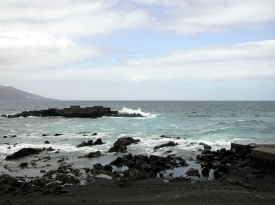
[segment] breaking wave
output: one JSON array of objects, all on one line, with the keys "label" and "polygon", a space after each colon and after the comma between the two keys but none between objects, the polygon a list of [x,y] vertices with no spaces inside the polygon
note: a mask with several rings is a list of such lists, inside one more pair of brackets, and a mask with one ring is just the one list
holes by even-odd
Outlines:
[{"label": "breaking wave", "polygon": [[151,118],[158,117],[154,114],[148,113],[142,111],[141,108],[140,108],[136,110],[135,110],[128,108],[124,107],[121,111],[118,112],[122,113],[126,113],[131,114],[137,113],[135,114],[140,114],[146,117]]}]

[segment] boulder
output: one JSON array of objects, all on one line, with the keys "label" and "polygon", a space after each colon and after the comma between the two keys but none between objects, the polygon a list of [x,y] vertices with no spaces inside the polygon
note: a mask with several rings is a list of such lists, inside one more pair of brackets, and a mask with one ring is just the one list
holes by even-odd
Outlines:
[{"label": "boulder", "polygon": [[83,157],[85,158],[95,158],[103,155],[101,153],[100,151],[95,151],[97,152],[91,152],[88,154]]},{"label": "boulder", "polygon": [[81,147],[88,146],[86,141],[83,141],[83,142],[76,146],[77,147]]},{"label": "boulder", "polygon": [[28,163],[26,162],[24,162],[19,165],[20,168],[24,168],[28,166]]},{"label": "boulder", "polygon": [[101,138],[99,138],[92,144],[95,145],[100,145],[105,144],[103,143]]},{"label": "boulder", "polygon": [[45,141],[44,144],[50,144],[50,142],[49,141]]},{"label": "boulder", "polygon": [[1,115],[1,117],[6,118],[7,118],[7,115],[3,114],[5,115]]},{"label": "boulder", "polygon": [[119,145],[124,146],[122,145],[126,146],[131,145],[131,144],[140,142],[140,140],[138,139],[134,139],[131,137],[122,137],[124,138],[120,138],[113,144],[115,145]]},{"label": "boulder", "polygon": [[201,177],[200,176],[200,175],[198,170],[193,168],[190,168],[186,173],[186,175],[191,176]]},{"label": "boulder", "polygon": [[202,176],[205,177],[209,177],[209,169],[206,167],[202,169]]},{"label": "boulder", "polygon": [[175,146],[179,144],[172,141],[167,142],[169,143],[162,144],[154,147],[154,150],[164,147],[173,146]]},{"label": "boulder", "polygon": [[126,152],[127,151],[127,147],[124,145],[114,145],[114,146],[110,148],[108,152]]},{"label": "boulder", "polygon": [[43,151],[43,149],[35,148],[24,148],[20,149],[20,150],[16,152],[11,155],[8,155],[5,160],[12,160],[24,157],[30,155],[34,154],[38,154]]}]

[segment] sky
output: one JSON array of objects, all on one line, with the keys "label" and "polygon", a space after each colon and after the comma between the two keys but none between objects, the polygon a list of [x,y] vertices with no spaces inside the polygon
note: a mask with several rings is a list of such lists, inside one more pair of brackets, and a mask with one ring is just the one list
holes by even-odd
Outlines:
[{"label": "sky", "polygon": [[62,100],[271,100],[275,101],[275,0],[57,0],[10,0],[0,2],[0,85],[11,86],[28,92]]}]

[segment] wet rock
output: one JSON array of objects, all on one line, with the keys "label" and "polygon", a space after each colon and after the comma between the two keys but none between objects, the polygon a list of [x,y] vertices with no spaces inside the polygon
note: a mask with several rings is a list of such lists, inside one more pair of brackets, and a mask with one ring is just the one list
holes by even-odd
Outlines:
[{"label": "wet rock", "polygon": [[49,141],[45,141],[44,144],[50,144],[50,142]]},{"label": "wet rock", "polygon": [[10,137],[14,138],[18,136],[17,135],[13,135]]},{"label": "wet rock", "polygon": [[202,169],[202,176],[205,177],[209,177],[209,172],[210,170],[206,167]]},{"label": "wet rock", "polygon": [[50,147],[45,150],[49,151],[53,151],[56,150],[51,147]]},{"label": "wet rock", "polygon": [[40,173],[46,173],[46,171],[44,170],[40,170]]},{"label": "wet rock", "polygon": [[178,176],[180,177],[176,177],[168,180],[170,181],[168,182],[186,182],[184,181],[189,182],[190,180],[191,179],[182,176]]},{"label": "wet rock", "polygon": [[212,147],[206,144],[204,146],[204,150],[210,150]]},{"label": "wet rock", "polygon": [[103,166],[99,163],[97,163],[93,165],[93,168],[97,170],[99,170],[103,169]]},{"label": "wet rock", "polygon": [[42,136],[48,136],[46,134],[42,134]]},{"label": "wet rock", "polygon": [[4,114],[0,116],[0,117],[7,118],[7,115]]},{"label": "wet rock", "polygon": [[57,133],[53,136],[60,136],[64,134]]},{"label": "wet rock", "polygon": [[186,175],[191,176],[201,177],[200,176],[200,175],[198,170],[193,168],[190,168],[186,173]]},{"label": "wet rock", "polygon": [[172,138],[164,135],[161,135],[160,138]]},{"label": "wet rock", "polygon": [[251,172],[254,174],[264,174],[265,172],[265,170],[263,169],[255,169]]},{"label": "wet rock", "polygon": [[[116,165],[116,166],[120,165],[123,161],[122,157],[117,157],[115,160],[110,163],[110,165]],[[122,165],[121,164],[121,166],[122,166]]]},{"label": "wet rock", "polygon": [[88,154],[82,157],[85,158],[95,158],[103,155],[101,153],[100,151],[95,151],[97,152],[91,152]]},{"label": "wet rock", "polygon": [[164,154],[168,154],[174,152],[171,150],[169,150],[163,153]]},{"label": "wet rock", "polygon": [[114,145],[118,145],[125,146],[131,145],[131,144],[140,142],[140,140],[138,139],[134,139],[131,137],[122,137],[124,138],[119,138],[114,144]]},{"label": "wet rock", "polygon": [[103,143],[101,138],[98,138],[94,143],[93,140],[90,140],[86,141],[88,142],[84,141],[80,144],[75,147],[93,146],[96,145],[101,145],[105,143]]},{"label": "wet rock", "polygon": [[3,138],[7,138],[7,136],[3,136]]},{"label": "wet rock", "polygon": [[28,163],[26,162],[24,162],[19,165],[20,168],[24,168],[28,166]]},{"label": "wet rock", "polygon": [[123,145],[114,145],[114,146],[110,148],[108,152],[126,152],[127,151],[127,147]]},{"label": "wet rock", "polygon": [[96,136],[97,134],[98,133],[93,133],[92,136]]},{"label": "wet rock", "polygon": [[161,148],[171,146],[175,146],[179,144],[172,141],[167,142],[169,143],[162,144],[154,147],[154,150]]},{"label": "wet rock", "polygon": [[100,145],[105,144],[103,143],[101,138],[99,138],[91,145]]},{"label": "wet rock", "polygon": [[54,183],[48,184],[48,185],[44,187],[43,192],[44,195],[49,194],[56,194],[63,193],[62,190],[62,188],[60,184],[56,182]]},{"label": "wet rock", "polygon": [[43,151],[43,149],[35,148],[24,148],[20,149],[20,150],[16,152],[11,155],[8,155],[5,160],[13,160],[24,157],[30,155],[34,154],[38,154]]},{"label": "wet rock", "polygon": [[56,179],[56,180],[60,181],[64,184],[71,184],[75,185],[80,183],[79,179],[76,178],[76,177],[69,175],[65,173],[61,173],[63,174],[57,174]]},{"label": "wet rock", "polygon": [[182,158],[179,162],[180,165],[183,166],[187,166],[189,165],[185,162],[187,161],[183,159]]},{"label": "wet rock", "polygon": [[[83,141],[83,142],[76,146],[77,147],[81,147],[88,146],[88,143],[85,141]],[[92,143],[94,142],[92,141],[91,139]]]}]

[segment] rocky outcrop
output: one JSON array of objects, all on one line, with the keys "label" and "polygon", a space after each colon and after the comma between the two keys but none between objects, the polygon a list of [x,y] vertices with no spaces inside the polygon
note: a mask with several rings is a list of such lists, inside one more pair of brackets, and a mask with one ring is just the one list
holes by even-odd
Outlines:
[{"label": "rocky outcrop", "polygon": [[138,139],[134,139],[131,137],[123,137],[121,138],[120,138],[115,142],[113,147],[110,148],[108,152],[126,152],[127,150],[127,146],[133,144],[135,144],[141,141]]},{"label": "rocky outcrop", "polygon": [[124,145],[115,145],[109,149],[108,152],[117,152],[115,153],[120,152],[126,152],[127,151],[127,147]]},{"label": "rocky outcrop", "polygon": [[138,139],[134,139],[131,137],[122,137],[124,138],[120,138],[113,144],[116,145],[122,145],[126,146],[131,145],[131,144],[140,142],[140,140]]},{"label": "rocky outcrop", "polygon": [[105,143],[103,143],[101,138],[98,138],[94,143],[93,140],[90,140],[86,141],[88,142],[84,141],[75,147],[79,147],[90,146],[101,145]]},{"label": "rocky outcrop", "polygon": [[162,144],[154,147],[154,150],[161,148],[171,146],[175,146],[179,144],[172,141],[167,142],[169,143]]},{"label": "rocky outcrop", "polygon": [[5,160],[13,160],[24,157],[29,155],[38,154],[43,151],[43,149],[35,148],[24,148],[20,149],[20,150],[16,152],[11,155],[8,155]]},{"label": "rocky outcrop", "polygon": [[103,155],[101,153],[100,151],[95,151],[97,152],[90,152],[89,154],[85,155],[82,157],[79,158],[95,158]]},{"label": "rocky outcrop", "polygon": [[71,118],[73,117],[86,118],[96,118],[105,116],[118,117],[145,117],[140,114],[135,113],[131,114],[127,113],[120,113],[117,111],[111,111],[111,108],[107,107],[99,106],[97,106],[82,108],[79,106],[72,106],[69,108],[60,109],[54,108],[50,108],[46,110],[32,111],[25,111],[21,113],[18,113],[14,115],[8,115],[8,118],[25,117],[34,116],[38,117],[59,116]]}]

